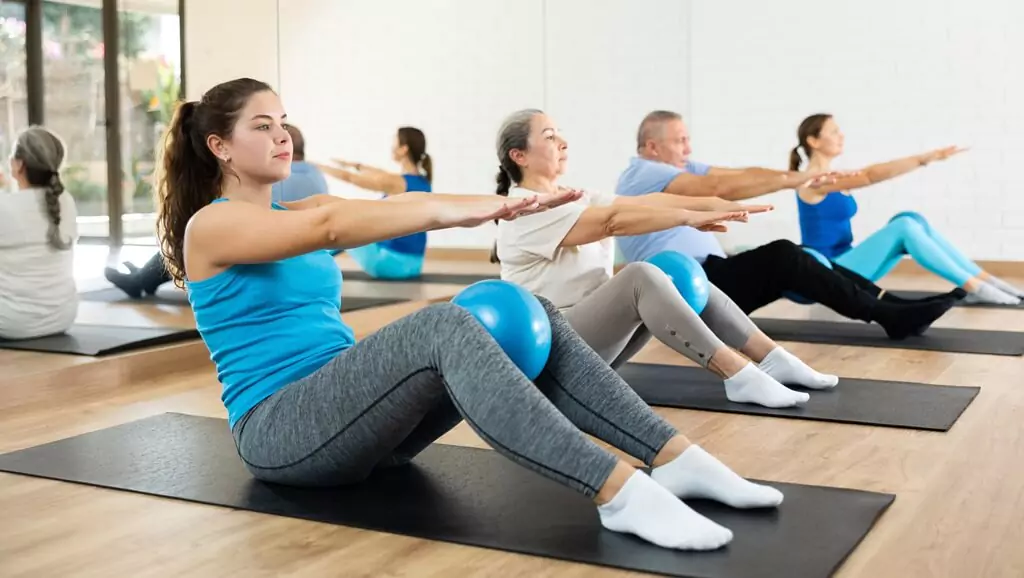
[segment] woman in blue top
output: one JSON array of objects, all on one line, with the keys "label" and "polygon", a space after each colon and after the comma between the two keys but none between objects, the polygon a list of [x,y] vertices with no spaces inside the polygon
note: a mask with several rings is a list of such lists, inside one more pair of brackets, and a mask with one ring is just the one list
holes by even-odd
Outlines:
[{"label": "woman in blue top", "polygon": [[[413,127],[400,127],[395,135],[391,153],[393,161],[400,165],[402,173],[394,173],[360,163],[356,163],[335,159],[336,166],[320,166],[325,173],[362,188],[389,196],[410,192],[432,192],[433,161],[426,151],[426,138],[422,131]],[[421,275],[427,240],[426,232],[409,235],[347,250],[348,254],[372,277],[384,279],[413,279]]]},{"label": "woman in blue top", "polygon": [[[510,220],[577,200],[581,193],[569,191],[512,198],[409,193],[385,200],[349,200],[321,195],[293,203],[271,203],[271,185],[289,176],[291,147],[281,100],[265,83],[243,78],[215,86],[198,101],[181,104],[169,127],[158,185],[160,238],[168,270],[176,282],[187,286],[199,333],[212,354],[239,457],[254,477],[266,482],[302,486],[344,485],[360,482],[379,469],[405,465],[463,419],[502,456],[593,499],[604,528],[629,533],[664,547],[691,550],[717,549],[730,541],[733,533],[691,510],[680,498],[715,499],[737,508],[772,507],[783,501],[780,491],[746,481],[661,419],[572,329],[551,303],[541,298],[552,328],[551,353],[542,373],[531,383],[469,311],[450,303],[435,304],[399,320],[357,343],[339,313],[343,279],[328,250],[355,247],[428,230],[479,225],[495,219]],[[629,454],[653,468],[648,475],[592,441],[584,431]]]},{"label": "woman in blue top", "polygon": [[[909,157],[870,166],[849,176],[841,178],[832,192],[806,188],[796,191],[803,245],[819,252],[830,260],[875,282],[890,272],[906,254],[923,267],[953,283],[967,292],[965,301],[1012,305],[1019,304],[1024,292],[985,271],[956,248],[919,214],[911,212],[899,213],[881,230],[854,246],[851,221],[857,210],[857,203],[849,191],[882,182],[905,174],[936,161],[942,161],[965,150],[955,147],[948,147]],[[790,170],[798,170],[802,163],[801,150],[808,159],[808,171],[830,171],[831,162],[843,152],[844,137],[833,117],[828,114],[815,114],[805,119],[798,128],[799,144],[790,153]]]}]

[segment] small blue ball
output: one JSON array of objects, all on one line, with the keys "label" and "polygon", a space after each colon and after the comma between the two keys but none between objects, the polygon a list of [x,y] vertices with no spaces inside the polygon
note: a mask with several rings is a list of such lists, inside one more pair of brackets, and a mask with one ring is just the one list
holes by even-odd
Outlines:
[{"label": "small blue ball", "polygon": [[662,270],[671,280],[683,298],[697,314],[702,313],[707,304],[709,297],[709,283],[706,273],[701,265],[693,258],[675,251],[664,251],[649,257],[646,261]]},{"label": "small blue ball", "polygon": [[481,323],[520,370],[531,380],[536,379],[547,363],[551,348],[552,334],[549,317],[542,304],[532,293],[517,285],[499,280],[485,280],[468,286],[452,299],[453,303],[466,309]]}]

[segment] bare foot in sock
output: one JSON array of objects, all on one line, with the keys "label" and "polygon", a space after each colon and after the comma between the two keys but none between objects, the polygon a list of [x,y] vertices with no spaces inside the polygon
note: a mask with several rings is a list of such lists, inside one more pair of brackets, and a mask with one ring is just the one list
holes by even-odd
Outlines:
[{"label": "bare foot in sock", "polygon": [[715,500],[735,508],[752,508],[775,507],[783,502],[783,494],[774,488],[749,482],[734,472],[720,461],[695,444],[693,444],[674,460],[653,469],[651,477],[674,495],[682,499],[699,498]]},{"label": "bare foot in sock", "polygon": [[786,385],[796,385],[814,389],[827,389],[838,385],[839,378],[835,375],[823,374],[818,372],[807,365],[801,360],[784,349],[780,345],[767,354],[757,367],[780,383]]},{"label": "bare foot in sock", "polygon": [[943,300],[934,300],[903,304],[898,304],[879,302],[873,315],[873,320],[883,328],[890,339],[901,340],[913,335],[920,335],[951,308],[958,301],[954,297]]},{"label": "bare foot in sock", "polygon": [[1003,305],[1017,305],[1021,303],[1021,298],[1007,293],[993,285],[986,282],[982,282],[976,291],[970,292],[965,299],[965,302],[972,303],[987,303]]},{"label": "bare foot in sock", "polygon": [[751,403],[773,408],[791,407],[808,401],[809,397],[807,393],[793,391],[783,385],[770,376],[753,365],[749,363],[738,372],[724,381],[727,399],[736,403]]},{"label": "bare foot in sock", "polygon": [[715,550],[727,544],[734,538],[732,532],[694,511],[661,485],[642,472],[636,471],[622,488],[608,503],[598,506],[599,519],[606,529],[618,532],[632,534],[661,547],[685,550]]}]

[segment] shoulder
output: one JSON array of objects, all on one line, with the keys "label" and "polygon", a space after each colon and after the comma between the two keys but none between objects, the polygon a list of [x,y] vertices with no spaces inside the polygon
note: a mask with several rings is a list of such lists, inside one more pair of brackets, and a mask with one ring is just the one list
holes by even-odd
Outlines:
[{"label": "shoulder", "polygon": [[684,169],[668,164],[639,157],[634,157],[619,179],[616,194],[631,196],[662,190],[678,175],[684,172]]},{"label": "shoulder", "polygon": [[681,171],[698,176],[705,176],[714,168],[710,165],[691,160],[687,160],[685,168]]}]

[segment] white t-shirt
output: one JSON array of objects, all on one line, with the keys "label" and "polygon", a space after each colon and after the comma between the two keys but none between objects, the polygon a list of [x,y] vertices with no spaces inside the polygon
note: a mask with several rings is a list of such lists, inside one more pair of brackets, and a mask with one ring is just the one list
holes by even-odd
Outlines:
[{"label": "white t-shirt", "polygon": [[[12,193],[0,192],[0,338],[23,339],[63,332],[71,326],[77,314],[78,298],[73,272],[73,249],[58,250],[50,246],[47,239],[49,220],[45,206],[45,192],[41,189],[29,189]],[[60,230],[62,237],[73,244],[78,238],[76,205],[69,192],[64,192],[59,199],[61,218]]]},{"label": "white t-shirt", "polygon": [[[612,205],[615,195],[588,192],[578,201],[539,213],[508,221],[499,221],[497,237],[497,255],[501,263],[501,277],[549,300],[560,309],[573,306],[612,277],[614,264],[614,240],[609,238],[589,244],[572,247],[558,247],[588,207]],[[520,198],[536,193],[517,187],[510,190],[509,197]]]}]

